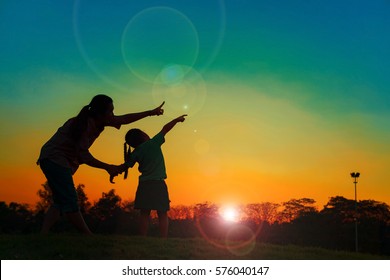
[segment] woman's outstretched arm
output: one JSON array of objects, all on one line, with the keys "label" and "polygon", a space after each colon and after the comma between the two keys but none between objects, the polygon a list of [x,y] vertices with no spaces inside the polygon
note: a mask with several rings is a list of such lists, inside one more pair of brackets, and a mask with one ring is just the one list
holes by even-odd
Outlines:
[{"label": "woman's outstretched arm", "polygon": [[165,103],[165,100],[161,105],[156,108],[155,109],[137,113],[131,113],[123,115],[117,116],[113,116],[111,122],[110,120],[110,125],[111,125],[118,128],[122,125],[128,124],[139,120],[149,116],[158,116],[163,114],[164,113],[164,109],[162,108]]}]

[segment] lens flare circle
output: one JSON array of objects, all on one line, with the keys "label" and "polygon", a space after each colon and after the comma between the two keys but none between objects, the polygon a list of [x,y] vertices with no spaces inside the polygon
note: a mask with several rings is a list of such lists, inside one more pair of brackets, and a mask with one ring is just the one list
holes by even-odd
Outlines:
[{"label": "lens flare circle", "polygon": [[196,227],[202,238],[212,245],[218,248],[226,249],[233,254],[238,256],[242,256],[249,253],[254,249],[256,244],[256,240],[260,233],[262,229],[262,223],[257,225],[255,229],[253,230],[247,226],[242,224],[235,224],[226,232],[222,238],[211,238],[207,232],[202,224],[199,216],[195,216]]},{"label": "lens flare circle", "polygon": [[183,69],[179,65],[186,65],[193,67],[197,59],[199,51],[199,42],[198,33],[195,27],[189,18],[179,11],[169,7],[152,7],[144,10],[134,16],[127,24],[122,35],[121,50],[125,63],[133,74],[146,82],[155,83],[158,75],[162,81],[169,83],[174,83],[179,80],[184,76]]},{"label": "lens flare circle", "polygon": [[187,114],[192,117],[202,109],[206,99],[207,93],[206,85],[201,75],[191,67],[183,65],[173,65],[169,64],[160,71],[155,80],[152,90],[153,99],[156,104],[161,104],[162,101],[165,101],[165,108],[168,115],[173,116],[177,116],[181,114]]},{"label": "lens flare circle", "polygon": [[162,83],[166,85],[172,85],[170,86],[176,85],[181,83],[181,82],[184,78],[187,72],[184,67],[181,66],[176,64],[172,64],[174,65],[169,65],[162,69],[157,80],[157,81]]},{"label": "lens flare circle", "polygon": [[[134,31],[130,29],[126,30],[135,16],[131,16],[131,18],[124,13],[118,13],[118,20],[113,23],[112,18],[108,15],[104,9],[99,10],[95,8],[96,5],[84,0],[75,0],[73,6],[72,20],[74,37],[78,48],[82,57],[90,69],[103,81],[125,92],[135,83],[134,79],[134,73],[130,71],[128,65],[131,61],[125,62],[124,53],[127,58],[131,59],[132,49],[126,49],[129,47],[128,42],[130,33]],[[218,1],[208,3],[208,9],[215,9],[215,13],[213,17],[215,21],[208,30],[201,33],[197,32],[192,22],[182,13],[172,8],[170,15],[180,23],[184,23],[183,27],[191,32],[184,33],[193,41],[196,35],[196,43],[189,46],[175,46],[174,49],[183,53],[187,52],[187,58],[185,62],[176,62],[176,64],[182,63],[194,67],[194,60],[196,60],[196,67],[202,74],[214,61],[221,48],[225,34],[226,24],[226,9],[224,0],[216,0]],[[113,36],[108,39],[110,43],[96,44],[95,32],[89,32],[96,29],[96,21],[87,21],[91,18],[95,18],[104,19],[100,24],[104,27],[110,26]],[[144,72],[143,65],[138,63],[132,66],[137,73],[142,76],[144,80],[150,80],[154,73],[150,74]],[[130,2],[122,6],[115,7],[106,5],[111,9],[130,10],[134,8]],[[143,11],[150,12],[147,10],[160,9],[163,7],[152,7]],[[203,52],[199,55],[199,49],[207,49],[207,52]],[[124,29],[120,22],[128,22]],[[145,35],[142,31],[138,34],[141,36]],[[168,73],[167,81],[171,80]],[[194,45],[197,48],[195,56]],[[199,41],[202,41],[202,46],[200,47]],[[142,11],[136,15],[141,16]],[[170,13],[165,10],[165,14]],[[143,19],[140,16],[138,20]]]},{"label": "lens flare circle", "polygon": [[226,248],[233,254],[237,256],[243,256],[248,254],[255,248],[256,244],[256,236],[254,232],[248,227],[244,225],[234,225],[227,233],[225,239]]}]

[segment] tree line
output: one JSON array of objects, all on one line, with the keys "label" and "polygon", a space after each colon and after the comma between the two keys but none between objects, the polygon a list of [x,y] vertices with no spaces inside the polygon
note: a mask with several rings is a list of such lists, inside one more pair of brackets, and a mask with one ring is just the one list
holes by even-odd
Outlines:
[{"label": "tree line", "polygon": [[[286,202],[280,203],[265,202],[242,205],[238,208],[239,220],[231,224],[221,217],[219,205],[209,202],[205,202],[192,205],[181,205],[173,206],[169,212],[170,225],[169,230],[169,237],[191,238],[198,237],[214,240],[221,240],[235,227],[241,226],[248,230],[237,231],[234,235],[234,239],[243,240],[248,238],[248,231],[259,242],[278,244],[293,244],[301,246],[312,246],[338,250],[355,250],[355,223],[358,223],[358,235],[359,251],[376,254],[390,255],[390,206],[385,203],[372,200],[361,200],[357,202],[357,212],[355,206],[355,201],[340,196],[330,197],[326,205],[321,210],[317,209],[315,200],[308,198],[292,199]],[[76,188],[79,200],[80,211],[93,232],[104,234],[118,234],[137,235],[137,222],[139,213],[134,207],[134,201],[123,201],[114,189],[104,192],[99,200],[91,203],[85,192],[85,185],[79,184]],[[20,233],[38,233],[45,213],[51,202],[51,194],[46,182],[37,193],[39,200],[34,207],[26,204],[0,202],[0,232],[9,234]],[[65,219],[53,226],[53,232],[70,232],[74,230]],[[149,233],[158,237],[158,232],[156,216],[152,216],[152,225]]]}]

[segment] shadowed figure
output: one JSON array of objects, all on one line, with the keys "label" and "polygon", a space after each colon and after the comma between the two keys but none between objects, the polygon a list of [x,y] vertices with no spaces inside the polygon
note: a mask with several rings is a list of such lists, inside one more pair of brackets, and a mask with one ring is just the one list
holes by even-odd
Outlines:
[{"label": "shadowed figure", "polygon": [[53,198],[53,202],[46,214],[41,231],[44,234],[48,233],[50,229],[56,222],[63,213],[69,220],[80,232],[87,234],[92,234],[89,228],[86,224],[78,206],[78,199],[73,180],[73,175],[81,164],[86,164],[92,167],[106,170],[110,176],[112,178],[122,172],[123,166],[108,164],[98,160],[91,155],[88,150],[107,125],[119,129],[121,125],[128,124],[149,116],[158,115],[163,114],[162,104],[153,110],[117,116],[114,115],[114,111],[113,100],[108,96],[101,94],[95,96],[88,105],[84,106],[78,115],[70,119],[61,127],[57,131],[42,147],[37,164],[39,164],[43,172],[47,179]]},{"label": "shadowed figure", "polygon": [[[183,122],[187,115],[183,115],[168,123],[163,127],[161,131],[151,139],[146,133],[139,129],[132,129],[128,131],[125,137],[125,168],[133,167],[137,161],[139,165],[138,168],[141,174],[139,177],[139,182],[136,194],[134,208],[141,211],[139,229],[141,235],[147,235],[150,214],[152,210],[157,210],[160,232],[161,237],[166,238],[168,233],[168,219],[167,212],[170,208],[170,203],[167,186],[164,180],[167,178],[165,164],[161,146],[165,141],[165,135],[179,122]],[[134,148],[132,152],[130,147]],[[127,144],[130,148],[127,149]],[[127,169],[125,175],[127,175]]]}]

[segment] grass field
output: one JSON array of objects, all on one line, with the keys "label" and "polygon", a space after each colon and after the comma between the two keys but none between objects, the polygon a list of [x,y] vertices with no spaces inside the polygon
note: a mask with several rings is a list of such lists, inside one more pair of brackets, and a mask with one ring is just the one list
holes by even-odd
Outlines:
[{"label": "grass field", "polygon": [[59,259],[82,260],[106,260],[155,259],[160,260],[171,259],[183,260],[206,259],[215,259],[219,260],[232,259],[299,260],[351,260],[360,259],[364,260],[381,259],[389,259],[389,256],[382,256],[341,251],[335,251],[318,248],[301,247],[289,245],[286,246],[256,243],[239,246],[241,244],[230,244],[229,248],[216,246],[203,239],[184,239],[174,238],[163,240],[158,238],[116,235],[95,235],[90,237],[74,234],[55,234],[46,236],[36,235],[2,235],[0,237],[0,259],[5,260],[13,260],[17,259],[28,260],[44,260]]}]

